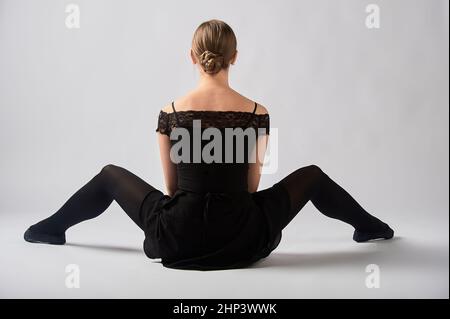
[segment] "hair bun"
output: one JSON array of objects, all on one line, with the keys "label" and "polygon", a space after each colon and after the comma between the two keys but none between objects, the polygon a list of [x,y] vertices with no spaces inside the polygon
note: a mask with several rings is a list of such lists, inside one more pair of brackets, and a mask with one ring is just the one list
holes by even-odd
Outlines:
[{"label": "hair bun", "polygon": [[217,54],[207,50],[201,54],[199,58],[199,62],[203,69],[206,73],[213,74],[219,72],[222,67],[224,60],[223,56],[221,54]]}]

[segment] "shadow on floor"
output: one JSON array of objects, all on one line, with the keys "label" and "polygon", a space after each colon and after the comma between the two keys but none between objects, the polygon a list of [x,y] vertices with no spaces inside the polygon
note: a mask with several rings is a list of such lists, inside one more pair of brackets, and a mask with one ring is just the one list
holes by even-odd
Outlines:
[{"label": "shadow on floor", "polygon": [[[430,245],[400,237],[396,237],[390,240],[383,240],[357,244],[360,247],[355,247],[355,249],[342,251],[334,250],[325,251],[321,250],[316,252],[281,252],[274,251],[268,256],[256,262],[247,268],[249,269],[258,268],[285,268],[300,269],[343,266],[376,264],[396,268],[423,271],[427,268],[430,272],[438,265],[448,264],[448,246],[444,252],[440,246]],[[132,247],[124,247],[107,245],[72,243],[66,243],[66,246],[85,249],[106,251],[118,253],[123,253],[144,254],[143,249]]]},{"label": "shadow on floor", "polygon": [[296,253],[274,252],[264,259],[257,262],[249,268],[310,268],[331,267],[335,267],[341,265],[348,265],[357,263],[361,263],[367,260],[376,253],[369,251],[357,251],[353,252],[345,251],[335,251],[331,252],[303,253]]},{"label": "shadow on floor", "polygon": [[396,237],[390,240],[383,240],[357,244],[367,246],[367,248],[342,251],[328,251],[288,253],[274,251],[268,256],[254,263],[250,268],[314,268],[325,267],[348,266],[354,264],[362,264],[366,265],[370,263],[397,266],[424,267],[443,262],[442,253],[436,249],[418,244],[414,244],[401,237]]},{"label": "shadow on floor", "polygon": [[135,253],[144,254],[143,249],[141,249],[130,247],[125,247],[106,245],[100,245],[73,243],[67,243],[64,245],[71,247],[82,248],[94,250],[98,250],[105,251],[123,253]]}]

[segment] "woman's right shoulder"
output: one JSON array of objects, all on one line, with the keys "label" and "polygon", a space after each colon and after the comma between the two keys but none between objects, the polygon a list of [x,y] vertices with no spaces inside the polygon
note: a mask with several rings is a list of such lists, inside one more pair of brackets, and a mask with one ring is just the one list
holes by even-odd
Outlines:
[{"label": "woman's right shoulder", "polygon": [[250,105],[255,103],[257,104],[257,108],[256,109],[255,114],[261,114],[259,115],[269,114],[268,108],[264,105],[258,102],[257,101],[244,96],[238,93],[238,95],[244,99],[245,101],[244,103]]}]

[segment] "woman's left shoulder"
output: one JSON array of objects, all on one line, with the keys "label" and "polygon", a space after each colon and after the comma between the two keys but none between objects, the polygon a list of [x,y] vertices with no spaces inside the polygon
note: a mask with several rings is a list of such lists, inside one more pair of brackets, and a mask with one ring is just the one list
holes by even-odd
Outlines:
[{"label": "woman's left shoulder", "polygon": [[172,112],[172,104],[171,102],[169,103],[163,107],[161,108],[160,112],[168,113]]},{"label": "woman's left shoulder", "polygon": [[257,107],[255,113],[255,114],[260,115],[269,115],[268,108],[263,105],[259,103],[257,103]]}]

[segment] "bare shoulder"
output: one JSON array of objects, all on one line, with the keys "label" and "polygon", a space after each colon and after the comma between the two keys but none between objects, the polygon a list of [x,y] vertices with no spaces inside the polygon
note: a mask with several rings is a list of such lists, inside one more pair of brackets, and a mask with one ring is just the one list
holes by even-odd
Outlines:
[{"label": "bare shoulder", "polygon": [[[238,97],[238,99],[243,101],[242,104],[242,105],[246,104],[250,106],[249,109],[250,111],[254,107],[254,103],[258,104],[256,109],[255,114],[268,114],[268,110],[267,107],[254,100],[243,95],[235,91],[234,90],[235,93]],[[236,103],[237,105],[241,104],[238,100]]]},{"label": "bare shoulder", "polygon": [[172,106],[171,101],[170,103],[164,106],[161,110],[162,111],[168,113],[172,112]]},{"label": "bare shoulder", "polygon": [[269,114],[269,113],[266,107],[263,105],[259,103],[257,103],[257,108],[255,113],[258,114]]},{"label": "bare shoulder", "polygon": [[[163,111],[167,113],[172,113],[173,111],[172,103],[174,103],[175,110],[177,111],[181,111],[185,110],[185,105],[188,105],[188,107],[191,103],[190,99],[189,99],[192,94],[191,92],[188,92],[188,94],[184,96],[182,96],[171,101],[161,109]],[[189,106],[188,109],[190,108]]]}]

